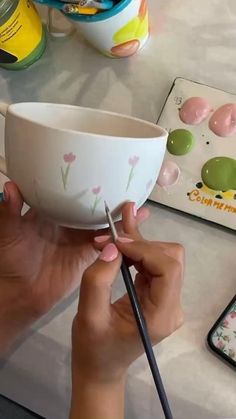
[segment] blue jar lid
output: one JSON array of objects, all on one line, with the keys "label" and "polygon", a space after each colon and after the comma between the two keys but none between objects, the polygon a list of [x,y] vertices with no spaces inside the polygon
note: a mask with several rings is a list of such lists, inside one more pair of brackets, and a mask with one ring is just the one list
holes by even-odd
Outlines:
[{"label": "blue jar lid", "polygon": [[67,18],[74,21],[74,22],[78,21],[79,22],[96,22],[105,20],[110,18],[121,12],[124,9],[130,4],[132,0],[121,0],[111,9],[98,13],[94,15],[82,15],[76,14],[72,15],[66,14],[62,12]]}]

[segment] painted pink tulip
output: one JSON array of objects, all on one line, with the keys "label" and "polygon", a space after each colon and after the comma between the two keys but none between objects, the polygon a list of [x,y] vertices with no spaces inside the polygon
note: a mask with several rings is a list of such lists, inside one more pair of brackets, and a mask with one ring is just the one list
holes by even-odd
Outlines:
[{"label": "painted pink tulip", "polygon": [[139,157],[137,156],[133,156],[129,158],[129,165],[133,168],[136,166],[139,161]]},{"label": "painted pink tulip", "polygon": [[236,311],[232,311],[234,312],[231,312],[230,316],[232,319],[236,318]]},{"label": "painted pink tulip", "polygon": [[65,163],[66,163],[66,167],[61,167],[61,174],[63,186],[64,190],[66,190],[68,185],[68,181],[70,169],[71,163],[75,162],[76,156],[71,152],[67,154],[64,154],[63,158]]},{"label": "painted pink tulip", "polygon": [[67,163],[71,163],[75,161],[76,157],[72,152],[69,153],[64,155],[63,157],[65,162]]},{"label": "painted pink tulip", "polygon": [[94,187],[92,190],[92,191],[94,195],[98,195],[100,193],[101,189],[101,188],[99,185],[98,187]]},{"label": "painted pink tulip", "polygon": [[93,204],[91,208],[92,214],[93,215],[94,215],[98,205],[99,205],[100,202],[102,198],[103,197],[99,196],[100,193],[102,188],[100,187],[102,186],[98,186],[93,188],[92,187],[92,192],[95,196]]}]

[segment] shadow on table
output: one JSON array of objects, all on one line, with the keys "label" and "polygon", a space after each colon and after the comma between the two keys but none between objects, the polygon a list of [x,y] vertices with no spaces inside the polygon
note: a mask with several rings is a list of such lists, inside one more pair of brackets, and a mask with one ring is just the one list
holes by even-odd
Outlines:
[{"label": "shadow on table", "polygon": [[0,393],[23,406],[40,415],[49,419],[64,419],[68,417],[71,391],[71,377],[70,373],[71,357],[70,347],[60,344],[49,337],[38,332],[34,336],[23,343],[13,355],[9,357],[5,364],[0,365]]},{"label": "shadow on table", "polygon": [[[8,364],[2,367],[0,377],[0,393],[1,393],[33,411],[49,419],[64,419],[68,417],[71,390],[70,363],[70,348],[60,345],[52,339],[37,332],[33,339],[29,339],[27,343],[23,344],[13,356],[9,360]],[[146,361],[144,356],[131,368],[128,378],[126,393],[126,419],[162,419],[163,415],[157,395],[154,386],[141,379],[139,375],[147,370]],[[187,400],[178,399],[176,396],[172,396],[171,391],[167,389],[169,399],[175,419],[215,419],[219,418],[218,414],[212,412]]]},{"label": "shadow on table", "polygon": [[[51,338],[38,332],[26,342],[11,356],[6,364],[2,366],[0,373],[0,393],[48,419],[64,419],[68,417],[71,389],[70,363],[71,359],[70,347],[60,344]],[[210,410],[201,405],[208,402],[209,393],[207,389],[212,388],[211,381],[205,387],[197,388],[199,384],[199,376],[194,383],[194,377],[190,376],[190,372],[186,365],[190,365],[195,353],[191,351],[188,355],[178,357],[179,363],[185,364],[185,369],[181,377],[176,364],[177,359],[170,360],[164,368],[167,393],[175,419],[222,419],[222,410],[224,410],[224,399],[222,409],[218,409],[220,399],[215,400],[215,409]],[[163,419],[162,410],[151,379],[144,355],[132,366],[129,372],[126,393],[126,419]],[[200,370],[202,380],[207,379],[208,373],[203,362],[203,371]],[[178,398],[175,393],[179,391],[185,394],[183,398]],[[217,395],[215,390],[211,397],[212,406]],[[159,356],[163,353],[162,345],[157,348]],[[202,399],[202,404],[195,403],[191,400]],[[231,412],[225,405],[226,414]],[[208,363],[209,359],[204,356],[205,362]],[[199,399],[198,392],[202,393]],[[199,365],[195,366],[199,371]],[[193,375],[196,371],[193,367]]]},{"label": "shadow on table", "polygon": [[[145,382],[137,379],[133,379],[131,375],[128,380],[126,395],[126,419],[164,419],[164,415],[157,395],[154,386],[149,385]],[[168,397],[174,419],[220,419],[220,416],[216,413],[209,410],[190,401],[176,398],[169,393]]]},{"label": "shadow on table", "polygon": [[[157,111],[152,104],[157,95],[151,84],[145,88],[146,80],[152,80],[157,78],[166,79],[166,67],[161,71],[162,62],[159,62],[158,73],[149,62],[148,55],[152,53],[151,42],[136,56],[125,59],[113,59],[105,57],[88,44],[78,33],[62,41],[49,40],[44,54],[41,59],[25,70],[16,72],[1,70],[2,83],[7,86],[7,93],[11,102],[40,101],[63,103],[97,108],[101,107],[113,111],[130,114],[146,119],[152,119],[153,112],[157,116]],[[170,86],[167,81],[163,96],[164,100]],[[149,93],[149,100],[143,93],[148,87]],[[117,98],[117,89],[120,93]],[[145,70],[145,81],[143,75]]]},{"label": "shadow on table", "polygon": [[[27,330],[24,334],[15,344],[11,349],[7,358],[10,358],[22,345],[27,344],[27,342],[33,335],[35,338],[42,328],[50,323],[60,315],[62,315],[69,307],[73,305],[73,303],[77,302],[79,298],[79,286],[72,294],[64,299],[59,303],[48,313],[35,324],[31,329]],[[119,298],[126,292],[121,274],[119,274],[115,283],[113,287],[112,294],[112,299],[113,301]],[[77,303],[75,306],[75,310],[70,319],[71,320],[71,324],[67,323],[63,326],[69,327],[71,329],[73,317],[76,313]],[[4,366],[7,361],[7,359],[0,360],[0,368]]]},{"label": "shadow on table", "polygon": [[[51,321],[64,312],[78,299],[78,288],[69,296],[59,303],[47,314],[36,323],[33,328],[27,330],[24,334],[13,346],[8,354],[7,359],[0,359],[0,369],[2,368],[9,358],[25,344],[27,344],[27,342],[32,336],[37,339],[38,333],[40,333],[40,329],[50,323]],[[71,326],[72,324],[72,319],[71,320]]]}]

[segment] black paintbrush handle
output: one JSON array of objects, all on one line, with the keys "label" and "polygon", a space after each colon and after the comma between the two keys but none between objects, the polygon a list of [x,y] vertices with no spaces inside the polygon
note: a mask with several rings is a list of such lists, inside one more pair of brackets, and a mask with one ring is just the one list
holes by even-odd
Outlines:
[{"label": "black paintbrush handle", "polygon": [[162,381],[155,357],[152,346],[150,338],[148,332],[145,320],[135,289],[130,271],[124,260],[122,260],[121,270],[127,291],[129,297],[140,334],[149,364],[155,384],[156,388],[162,407],[164,414],[166,419],[173,419],[173,418],[168,401]]}]

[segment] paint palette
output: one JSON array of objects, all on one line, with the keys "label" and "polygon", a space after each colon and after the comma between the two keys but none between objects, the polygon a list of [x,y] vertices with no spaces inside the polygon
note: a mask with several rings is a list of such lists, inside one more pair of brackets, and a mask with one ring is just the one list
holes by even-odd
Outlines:
[{"label": "paint palette", "polygon": [[177,78],[174,82],[165,103],[158,121],[159,125],[169,131],[169,135],[164,163],[156,185],[149,198],[150,200],[224,226],[236,230],[236,95],[231,94],[217,89],[181,78]]}]

